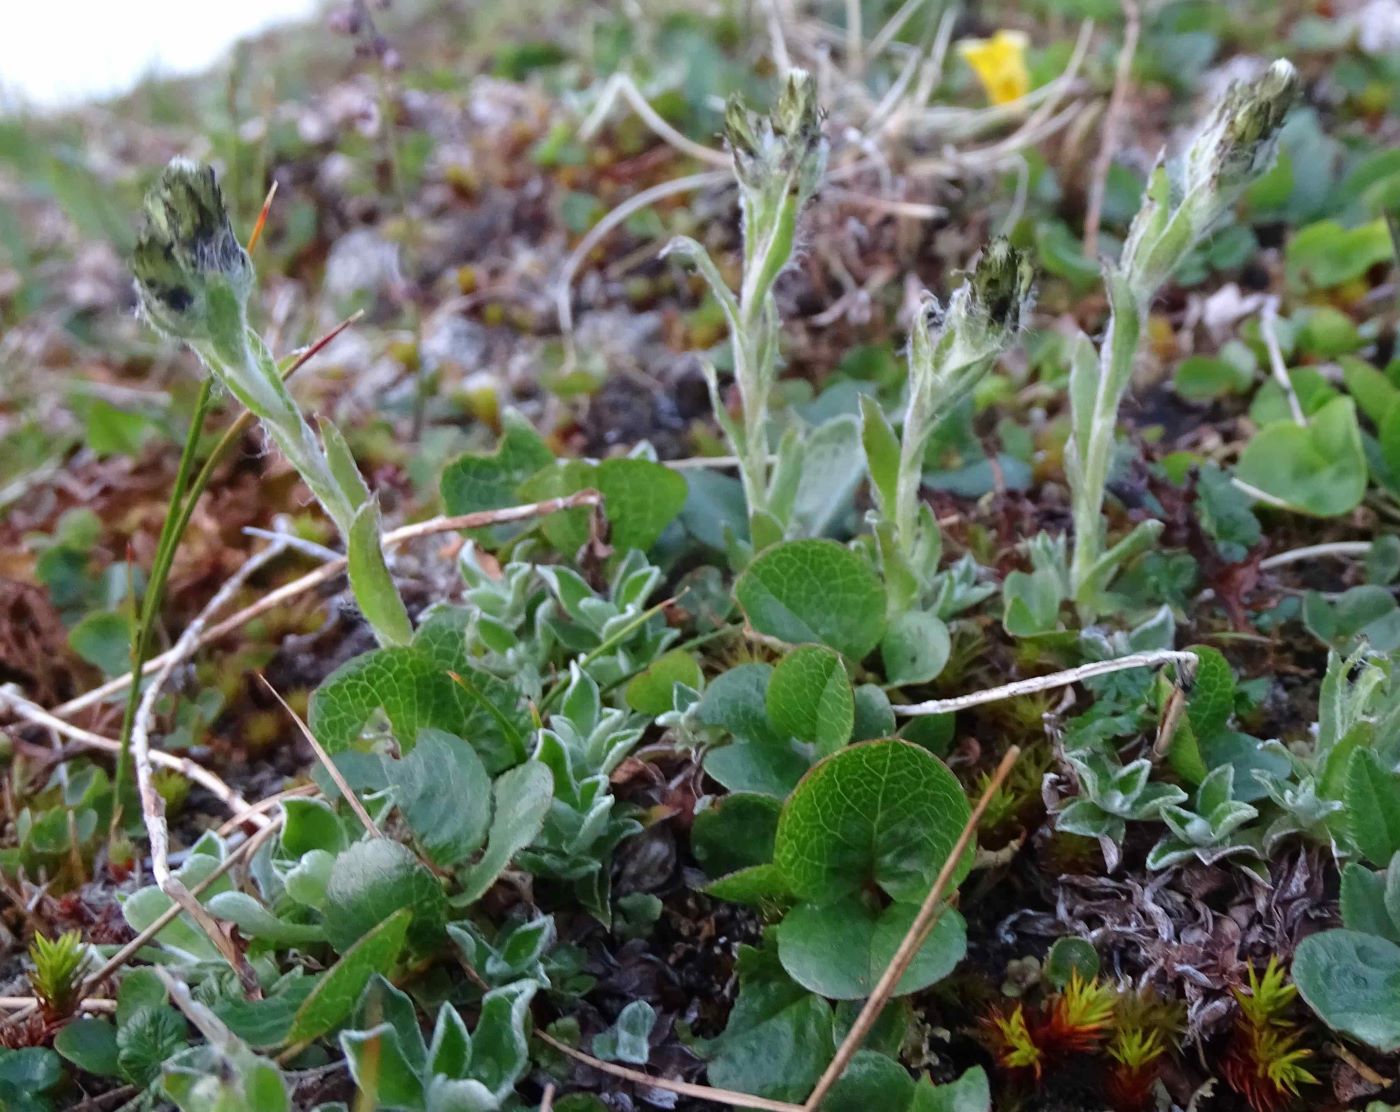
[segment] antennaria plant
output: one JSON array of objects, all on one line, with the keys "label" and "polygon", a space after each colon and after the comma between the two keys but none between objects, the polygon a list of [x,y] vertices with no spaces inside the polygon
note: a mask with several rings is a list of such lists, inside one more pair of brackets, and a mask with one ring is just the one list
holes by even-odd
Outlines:
[{"label": "antennaria plant", "polygon": [[1145,319],[1152,299],[1186,256],[1273,161],[1283,120],[1300,91],[1296,72],[1289,62],[1279,59],[1256,81],[1231,85],[1177,166],[1158,161],[1118,262],[1103,266],[1111,316],[1098,351],[1081,332],[1071,358],[1070,389],[1072,432],[1066,451],[1066,467],[1072,495],[1075,541],[1070,578],[1075,601],[1088,617],[1098,612],[1100,596],[1121,564],[1149,546],[1162,527],[1159,521],[1144,522],[1110,551],[1104,552],[1101,512],[1110,465],[1118,410],[1129,385]]},{"label": "antennaria plant", "polygon": [[[779,319],[772,291],[775,281],[792,259],[798,217],[823,177],[827,153],[813,78],[803,70],[790,72],[771,116],[762,116],[749,110],[737,95],[729,100],[725,116],[725,133],[739,187],[743,227],[743,278],[736,298],[704,248],[692,238],[679,237],[667,248],[692,258],[720,304],[729,324],[734,376],[743,410],[737,421],[727,413],[713,366],[704,366],[712,407],[737,457],[751,520],[771,512],[778,529],[765,530],[764,539],[780,539],[800,468],[800,446],[795,435],[785,438],[771,484],[768,471],[767,404],[778,372]],[[760,537],[754,536],[755,548],[762,547]]]},{"label": "antennaria plant", "polygon": [[247,322],[247,305],[255,279],[251,260],[234,233],[213,168],[183,159],[171,160],[145,199],[145,223],[135,249],[133,267],[143,312],[157,330],[190,346],[216,378],[253,413],[301,476],[346,540],[351,585],[360,607],[383,644],[407,644],[412,626],[386,567],[380,545],[378,511],[341,433],[325,422],[319,439],[286,387],[276,362],[259,334]]},{"label": "antennaria plant", "polygon": [[998,239],[986,250],[944,310],[930,295],[914,322],[909,345],[909,391],[902,432],[898,444],[880,408],[868,398],[863,401],[863,438],[880,520],[876,525],[877,541],[889,579],[891,610],[902,610],[929,587],[936,572],[941,547],[937,526],[927,505],[920,502],[925,453],[933,432],[989,371],[998,355],[1011,345],[1031,304],[1032,269],[1026,258],[1005,239]]}]

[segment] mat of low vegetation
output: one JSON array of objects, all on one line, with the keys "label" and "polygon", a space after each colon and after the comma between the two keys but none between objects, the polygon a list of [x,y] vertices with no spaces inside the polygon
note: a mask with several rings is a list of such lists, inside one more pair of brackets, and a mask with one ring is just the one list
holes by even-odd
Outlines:
[{"label": "mat of low vegetation", "polygon": [[1041,1],[1015,7],[856,0],[652,9],[349,5],[327,21],[242,45],[221,73],[54,118],[0,118],[0,709],[6,741],[0,867],[0,1108],[622,1112],[639,1107],[933,1111],[1392,1108],[1400,1096],[1400,278],[1400,5]]}]

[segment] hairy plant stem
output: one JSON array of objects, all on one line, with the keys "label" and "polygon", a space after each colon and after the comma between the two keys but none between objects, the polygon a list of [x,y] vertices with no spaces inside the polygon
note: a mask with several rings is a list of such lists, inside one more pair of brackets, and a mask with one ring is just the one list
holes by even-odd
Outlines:
[{"label": "hairy plant stem", "polygon": [[773,208],[754,203],[745,216],[744,267],[737,308],[737,321],[732,347],[742,408],[741,476],[751,515],[768,509],[768,448],[766,427],[771,391],[777,374],[778,320],[772,293],[773,283],[791,258],[800,198],[785,192]]},{"label": "hairy plant stem", "polygon": [[242,329],[242,343],[221,342],[221,338],[191,345],[205,363],[250,411],[258,415],[268,433],[330,516],[341,534],[348,537],[356,510],[332,472],[314,431],[287,388],[273,358],[260,338],[250,329]]},{"label": "hairy plant stem", "polygon": [[1075,446],[1079,449],[1077,490],[1072,500],[1074,544],[1071,566],[1071,588],[1076,601],[1086,602],[1080,595],[1089,589],[1103,551],[1104,530],[1102,510],[1112,458],[1118,410],[1130,384],[1146,306],[1133,293],[1127,283],[1108,282],[1111,315],[1100,350],[1098,377],[1085,444]]},{"label": "hairy plant stem", "polygon": [[900,455],[893,512],[896,539],[902,553],[907,558],[912,554],[916,538],[923,476],[923,461],[935,423],[932,375],[911,375],[911,394],[900,444]]}]

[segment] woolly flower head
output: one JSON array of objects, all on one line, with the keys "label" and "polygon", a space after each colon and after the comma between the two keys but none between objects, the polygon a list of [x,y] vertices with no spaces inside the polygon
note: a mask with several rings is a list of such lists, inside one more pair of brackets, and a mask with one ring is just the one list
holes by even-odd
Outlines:
[{"label": "woolly flower head", "polygon": [[1003,238],[998,238],[981,254],[964,283],[954,292],[945,310],[930,296],[915,323],[911,339],[911,364],[915,367],[941,365],[953,369],[988,359],[1005,349],[1014,339],[1032,305],[1033,268],[1025,255]]},{"label": "woolly flower head", "polygon": [[253,283],[251,261],[233,231],[213,168],[179,157],[170,162],[144,198],[144,222],[134,251],[133,269],[143,311],[156,327],[176,338],[188,341],[206,340],[222,326],[231,324],[241,329],[242,313]]},{"label": "woolly flower head", "polygon": [[1186,160],[1186,190],[1196,187],[1210,188],[1230,200],[1272,164],[1283,122],[1301,91],[1297,70],[1288,60],[1279,59],[1253,81],[1232,84],[1215,107],[1188,152]]},{"label": "woolly flower head", "polygon": [[814,78],[803,70],[793,70],[788,75],[771,116],[765,116],[748,109],[739,95],[731,96],[725,111],[725,136],[733,156],[736,174],[745,189],[760,191],[775,185],[781,193],[795,192],[803,201],[815,191],[825,170],[826,146],[822,131],[822,118]]}]

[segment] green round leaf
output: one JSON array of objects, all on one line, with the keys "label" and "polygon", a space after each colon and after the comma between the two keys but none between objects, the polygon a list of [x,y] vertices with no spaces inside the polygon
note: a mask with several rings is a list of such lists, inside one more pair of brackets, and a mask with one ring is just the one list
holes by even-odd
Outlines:
[{"label": "green round leaf", "polygon": [[1265,426],[1246,446],[1237,467],[1238,478],[1300,511],[1320,517],[1337,516],[1356,508],[1365,492],[1368,471],[1353,400],[1341,396],[1329,402],[1308,419],[1306,428],[1288,420]]},{"label": "green round leaf", "polygon": [[1191,683],[1187,700],[1188,718],[1198,737],[1206,737],[1225,727],[1233,711],[1236,686],[1232,670],[1222,654],[1210,646],[1196,645],[1191,650],[1197,657],[1197,667]]},{"label": "green round leaf", "polygon": [[701,688],[703,681],[700,665],[691,653],[677,649],[660,656],[626,685],[625,692],[626,703],[634,710],[655,717],[671,711],[674,705],[674,684],[679,683],[696,690]]},{"label": "green round leaf", "polygon": [[1355,1037],[1382,1051],[1389,1052],[1400,1049],[1400,946],[1387,940],[1350,930],[1331,930],[1305,938],[1295,953],[1292,974],[1302,996],[1323,1021],[1337,1030]]},{"label": "green round leaf", "polygon": [[103,1077],[115,1077],[119,1074],[116,1026],[107,1019],[80,1017],[72,1020],[59,1031],[54,1040],[54,1050],[86,1072]]},{"label": "green round leaf", "polygon": [[325,929],[337,951],[344,953],[358,940],[402,908],[413,917],[407,936],[416,943],[430,943],[442,930],[448,906],[440,881],[404,846],[387,838],[373,838],[358,842],[336,858],[327,888]]},{"label": "green round leaf", "polygon": [[815,742],[820,752],[829,753],[839,749],[850,737],[854,722],[854,694],[842,660],[834,650],[811,644],[794,650],[774,669],[766,694],[766,710],[770,723],[784,733],[805,741]]},{"label": "green round leaf", "polygon": [[131,622],[125,615],[112,611],[96,611],[86,615],[70,632],[69,641],[74,650],[86,661],[98,667],[109,676],[129,671],[131,666]]},{"label": "green round leaf", "polygon": [[1240,393],[1248,389],[1253,379],[1252,368],[1242,367],[1229,359],[1203,355],[1195,355],[1187,358],[1178,365],[1173,381],[1174,390],[1182,397],[1192,401],[1208,401],[1225,395]]},{"label": "green round leaf", "polygon": [[867,1048],[857,1052],[821,1106],[823,1112],[867,1112],[871,1109],[908,1109],[915,1093],[915,1083],[905,1068],[895,1059]]},{"label": "green round leaf", "polygon": [[755,793],[733,792],[721,797],[704,810],[696,814],[691,833],[692,852],[703,869],[711,876],[720,876],[747,867],[766,864],[771,861],[780,811],[780,802],[769,796]]},{"label": "green round leaf", "polygon": [[914,684],[928,682],[939,675],[948,661],[951,649],[951,641],[947,625],[935,614],[919,611],[908,611],[897,616],[890,624],[881,643],[881,654],[887,681],[892,684]]},{"label": "green round leaf", "polygon": [[1051,946],[1044,966],[1046,979],[1057,987],[1062,988],[1069,984],[1072,974],[1077,972],[1081,978],[1087,981],[1095,977],[1100,969],[1100,961],[1095,947],[1086,938],[1062,937]]},{"label": "green round leaf", "polygon": [[[825,904],[805,903],[790,911],[778,929],[779,955],[785,971],[802,986],[830,999],[847,1000],[868,997],[918,914],[918,905],[895,902],[882,910],[871,907],[863,896],[853,895]],[[960,914],[946,907],[895,990],[895,995],[906,995],[934,983],[949,974],[966,953],[966,925]]]},{"label": "green round leaf", "polygon": [[766,711],[766,694],[773,670],[769,665],[754,663],[731,668],[712,682],[706,690],[698,709],[698,717],[703,724],[721,729],[733,735],[730,744],[710,750],[705,760],[705,771],[730,791],[760,792],[781,799],[787,796],[810,767],[809,748],[774,730]]},{"label": "green round leaf", "polygon": [[610,458],[599,464],[596,473],[597,486],[604,499],[604,512],[612,525],[611,542],[620,552],[635,548],[645,551],[654,545],[667,525],[678,515],[686,502],[688,490],[684,477],[675,470],[650,460],[627,458]]},{"label": "green round leaf", "polygon": [[[970,816],[970,807],[958,781],[942,762],[922,748],[900,740],[879,740],[850,747],[819,763],[804,777],[782,810],[775,847],[775,861],[792,893],[811,902],[829,902],[860,891],[873,882],[897,901],[920,902],[927,893]],[[970,852],[954,874],[954,882],[965,876],[971,864]]]},{"label": "green round leaf", "polygon": [[827,645],[853,659],[862,659],[877,645],[885,630],[886,591],[874,569],[862,556],[831,540],[799,540],[773,546],[759,555],[736,582],[735,593],[752,626],[760,632],[793,644],[816,642]]}]

